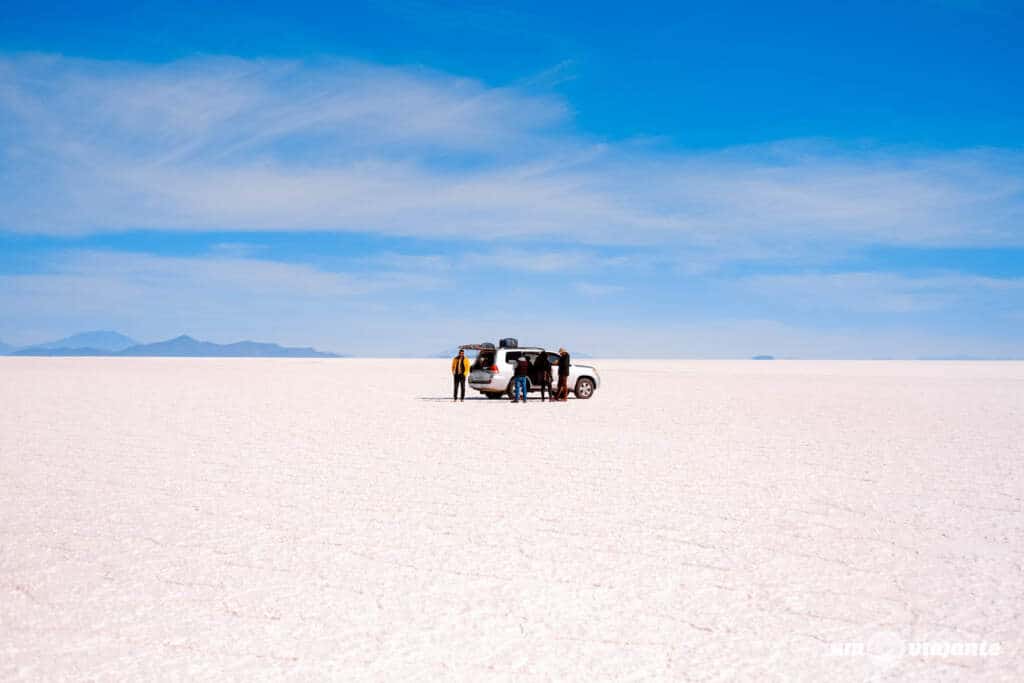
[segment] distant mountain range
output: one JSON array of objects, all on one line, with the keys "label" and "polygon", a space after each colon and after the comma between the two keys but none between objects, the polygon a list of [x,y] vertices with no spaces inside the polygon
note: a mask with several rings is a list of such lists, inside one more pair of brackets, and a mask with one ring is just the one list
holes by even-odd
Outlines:
[{"label": "distant mountain range", "polygon": [[114,331],[99,330],[79,333],[65,338],[32,346],[33,349],[93,349],[105,351],[119,351],[139,345],[138,341]]},{"label": "distant mountain range", "polygon": [[17,356],[71,357],[75,356],[130,357],[255,357],[278,358],[337,358],[338,354],[320,351],[307,347],[284,347],[277,344],[243,341],[230,344],[220,344],[198,340],[186,335],[164,341],[147,344],[141,344],[119,333],[107,331],[95,331],[77,334],[67,338],[16,350],[8,346],[6,351],[0,349],[0,353]]}]

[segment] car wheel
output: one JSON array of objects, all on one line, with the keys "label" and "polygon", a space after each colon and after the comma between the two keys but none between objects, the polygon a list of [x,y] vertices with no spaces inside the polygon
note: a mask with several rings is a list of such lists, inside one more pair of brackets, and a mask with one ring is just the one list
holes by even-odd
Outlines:
[{"label": "car wheel", "polygon": [[593,395],[595,388],[593,380],[586,378],[582,378],[578,380],[575,389],[575,396],[580,399],[588,399]]}]

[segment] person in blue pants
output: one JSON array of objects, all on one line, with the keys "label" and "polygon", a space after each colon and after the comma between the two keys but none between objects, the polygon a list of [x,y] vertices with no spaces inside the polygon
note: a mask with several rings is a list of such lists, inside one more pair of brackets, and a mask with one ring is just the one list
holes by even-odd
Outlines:
[{"label": "person in blue pants", "polygon": [[526,402],[528,390],[528,378],[530,367],[529,361],[525,356],[521,356],[516,363],[514,373],[514,391],[513,402],[518,402],[521,396],[524,403]]}]

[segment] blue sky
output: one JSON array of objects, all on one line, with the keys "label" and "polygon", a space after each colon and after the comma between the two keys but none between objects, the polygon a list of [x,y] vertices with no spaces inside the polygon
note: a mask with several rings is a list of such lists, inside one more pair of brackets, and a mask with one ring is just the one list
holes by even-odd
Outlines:
[{"label": "blue sky", "polygon": [[156,3],[4,3],[0,50],[0,340],[20,344],[108,327],[148,341],[186,333],[219,341],[253,338],[361,354],[435,353],[457,343],[510,335],[599,355],[742,357],[761,353],[807,357],[1024,356],[1024,33],[1024,9],[1012,2],[918,0],[886,3],[545,4],[433,3]]}]

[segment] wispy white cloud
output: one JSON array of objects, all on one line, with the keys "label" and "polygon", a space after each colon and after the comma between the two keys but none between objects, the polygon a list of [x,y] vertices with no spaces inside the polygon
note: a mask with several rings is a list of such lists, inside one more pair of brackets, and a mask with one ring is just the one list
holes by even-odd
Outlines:
[{"label": "wispy white cloud", "polygon": [[97,322],[129,331],[146,340],[187,332],[225,341],[249,335],[295,343],[336,343],[345,337],[345,328],[366,313],[400,314],[387,307],[387,294],[411,290],[426,292],[449,287],[447,282],[430,274],[393,268],[382,268],[370,273],[328,271],[305,265],[217,253],[194,257],[171,257],[140,253],[100,251],[69,251],[38,273],[0,275],[0,306],[8,325],[19,324],[20,328],[11,330],[19,343],[32,343],[69,329],[94,327]]},{"label": "wispy white cloud", "polygon": [[792,310],[844,311],[860,313],[908,313],[946,310],[961,307],[977,310],[995,311],[1024,303],[1024,278],[999,278],[946,272],[915,276],[885,272],[836,272],[832,273],[816,273],[756,275],[741,278],[732,283],[750,295],[762,297],[767,301],[781,301]]},{"label": "wispy white cloud", "polygon": [[484,266],[488,268],[536,273],[564,273],[597,272],[613,269],[631,268],[635,270],[644,267],[649,259],[642,257],[623,255],[609,256],[582,249],[551,249],[534,247],[532,248],[506,248],[482,249],[469,253],[460,260],[461,265],[468,268]]},{"label": "wispy white cloud", "polygon": [[[317,267],[216,250],[189,258],[111,251],[69,251],[37,273],[0,275],[0,336],[9,342],[29,343],[99,326],[119,329],[145,341],[186,333],[223,342],[250,338],[374,355],[435,353],[456,343],[512,335],[538,343],[566,345],[580,351],[626,356],[742,357],[760,353],[805,357],[845,357],[955,355],[1019,355],[1020,313],[1024,298],[1024,280],[941,273],[918,277],[889,273],[813,273],[702,279],[702,295],[721,303],[747,298],[760,303],[758,313],[742,315],[729,310],[676,313],[659,320],[640,318],[618,319],[617,312],[634,308],[623,299],[645,293],[570,271],[561,277],[570,306],[563,310],[531,303],[548,300],[543,289],[510,285],[491,288],[456,259],[437,255],[383,254],[350,270],[330,271]],[[911,325],[908,314],[940,314],[961,308],[1001,315],[1005,334],[995,337],[983,331],[945,327],[941,334]],[[849,313],[847,324],[823,330],[813,319],[819,311]],[[886,325],[862,326],[863,315],[886,315]],[[514,311],[505,304],[517,301],[527,302]]]},{"label": "wispy white cloud", "polygon": [[625,287],[618,285],[605,284],[589,282],[576,282],[573,286],[576,291],[587,296],[598,297],[613,294],[617,294],[625,291]]},{"label": "wispy white cloud", "polygon": [[444,253],[420,253],[412,254],[389,251],[349,259],[356,263],[406,272],[445,274],[457,273],[462,274],[484,271],[493,272],[509,271],[522,273],[555,275],[568,274],[618,272],[628,271],[638,276],[658,262],[674,265],[674,261],[658,257],[647,252],[616,255],[610,255],[583,248],[551,248],[533,245],[520,247],[495,247],[489,244],[469,243],[460,245]]},{"label": "wispy white cloud", "polygon": [[0,229],[61,234],[134,229],[211,230],[331,230],[476,239],[557,237],[587,243],[639,243],[698,248],[721,255],[806,252],[870,243],[918,245],[1018,245],[1024,243],[1024,156],[1017,151],[965,150],[948,152],[838,147],[823,143],[794,142],[700,153],[669,152],[650,145],[602,144],[572,131],[568,105],[560,98],[520,88],[500,88],[424,69],[383,67],[344,61],[305,62],[204,58],[159,65],[75,60],[52,56],[18,56],[0,60],[0,140],[3,144]]},{"label": "wispy white cloud", "polygon": [[[755,355],[768,354],[781,358],[909,358],[965,355],[1021,358],[1021,345],[1013,339],[997,339],[973,329],[962,329],[939,335],[931,331],[897,321],[892,325],[868,328],[854,324],[826,329],[807,323],[789,323],[756,316],[707,319],[648,321],[630,324],[626,330],[621,323],[576,318],[565,320],[549,316],[542,318],[525,316],[513,327],[520,340],[551,347],[564,346],[573,352],[596,354],[600,357],[657,358],[685,357],[692,358],[748,358]],[[494,339],[511,333],[508,325],[482,326],[471,320],[446,320],[444,329],[427,333],[438,344],[454,337],[473,340]]]}]

